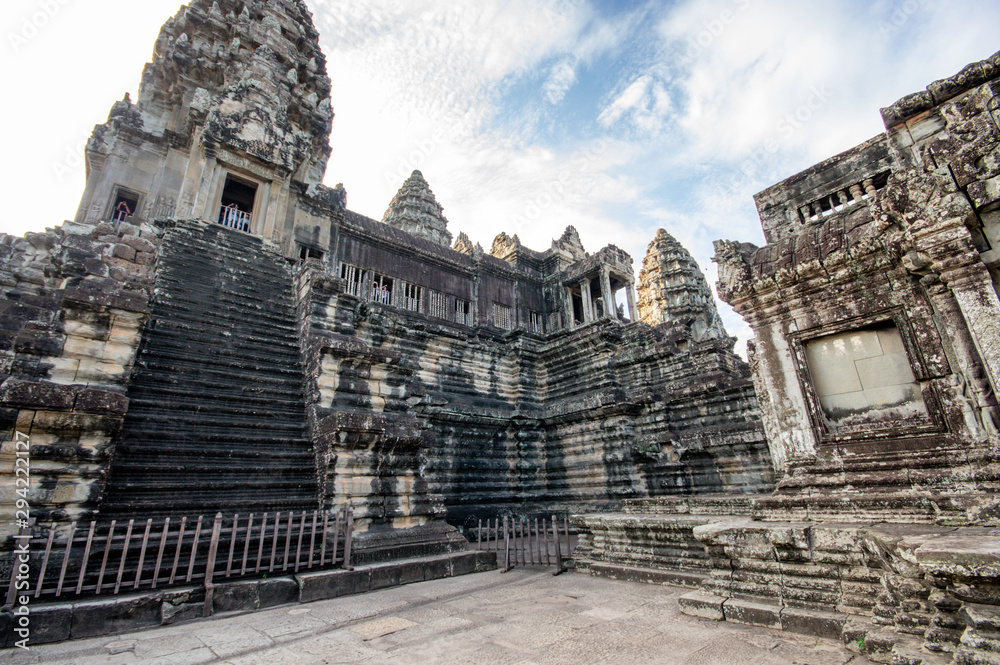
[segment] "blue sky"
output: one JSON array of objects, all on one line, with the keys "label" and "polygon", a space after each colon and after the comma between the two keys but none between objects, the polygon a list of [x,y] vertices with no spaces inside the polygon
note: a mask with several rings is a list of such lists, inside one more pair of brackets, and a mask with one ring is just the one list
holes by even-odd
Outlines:
[{"label": "blue sky", "polygon": [[[636,274],[657,228],[665,228],[688,247],[714,285],[713,240],[722,238],[763,243],[752,194],[882,131],[878,108],[999,50],[1000,2],[931,0],[814,2],[778,0],[683,0],[676,2],[569,0],[306,0],[313,11],[333,82],[334,128],[327,184],[345,183],[350,208],[378,219],[411,169],[420,167],[444,207],[453,233],[464,232],[488,249],[497,232],[517,233],[526,245],[542,251],[572,223],[590,252],[612,242],[633,254]],[[15,0],[3,20],[2,64],[19,96],[0,111],[9,135],[5,179],[11,208],[0,221],[0,230],[15,233],[56,225],[74,214],[84,181],[80,148],[95,123],[103,122],[113,101],[134,90],[160,25],[179,8],[178,0]],[[745,341],[749,328],[726,307],[719,307],[728,329]],[[108,16],[119,18],[109,32]]]}]

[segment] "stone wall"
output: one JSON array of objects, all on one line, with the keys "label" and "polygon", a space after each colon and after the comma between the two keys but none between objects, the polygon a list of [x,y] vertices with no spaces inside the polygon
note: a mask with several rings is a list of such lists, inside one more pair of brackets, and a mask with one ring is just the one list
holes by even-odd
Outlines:
[{"label": "stone wall", "polygon": [[[939,84],[935,103],[900,120],[890,109],[886,133],[759,193],[756,198],[769,245],[762,247],[721,241],[716,244],[720,273],[719,293],[747,319],[756,334],[750,350],[773,459],[784,475],[782,487],[809,492],[818,487],[921,488],[961,493],[993,490],[997,426],[995,320],[1000,310],[992,275],[997,272],[987,231],[997,200],[992,188],[998,131],[992,108],[990,84]],[[973,66],[982,82],[992,60]],[[849,377],[842,369],[848,360],[854,369]]]},{"label": "stone wall", "polygon": [[[684,324],[653,326],[607,319],[572,330],[546,335],[461,325],[393,307],[348,293],[351,284],[315,264],[301,278],[305,320],[315,416],[320,438],[315,449],[327,451],[319,463],[331,502],[354,501],[360,523],[417,526],[443,513],[432,497],[442,497],[450,520],[459,523],[504,513],[527,513],[609,506],[631,497],[724,490],[759,492],[772,487],[772,475],[747,368],[732,351],[732,338],[695,341]],[[379,256],[343,233],[340,238],[359,256]],[[415,260],[412,249],[399,245],[383,252],[399,254],[399,265]]]},{"label": "stone wall", "polygon": [[[17,472],[26,458],[31,467],[28,497],[32,517],[39,519],[85,519],[94,513],[128,402],[126,392],[139,342],[148,314],[148,301],[160,231],[143,222],[82,227],[68,222],[61,227],[19,238],[0,235],[0,279],[3,285],[0,313],[0,394],[3,448],[0,482],[5,500],[2,510],[3,524],[0,536],[10,536],[14,523]],[[16,433],[29,439],[28,457],[17,456]]]}]

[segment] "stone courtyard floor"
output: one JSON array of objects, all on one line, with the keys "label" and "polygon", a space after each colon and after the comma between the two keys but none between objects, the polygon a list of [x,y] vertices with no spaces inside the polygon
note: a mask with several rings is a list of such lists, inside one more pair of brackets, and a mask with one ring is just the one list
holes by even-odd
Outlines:
[{"label": "stone courtyard floor", "polygon": [[237,665],[406,664],[548,665],[763,664],[835,665],[868,663],[832,641],[692,618],[680,613],[676,601],[681,589],[568,574],[554,577],[545,569],[520,569],[504,574],[492,572],[439,580],[302,605],[288,606],[128,634],[35,647],[29,652],[10,650],[0,653],[0,663],[72,663],[76,665],[113,665],[134,663],[174,665],[213,663]]}]

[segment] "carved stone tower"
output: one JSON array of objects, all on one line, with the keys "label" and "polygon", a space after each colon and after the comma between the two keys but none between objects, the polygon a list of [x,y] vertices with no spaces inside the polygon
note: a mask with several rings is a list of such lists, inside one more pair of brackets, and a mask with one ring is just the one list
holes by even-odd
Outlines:
[{"label": "carved stone tower", "polygon": [[428,184],[419,170],[415,170],[403,185],[392,200],[382,220],[386,224],[446,247],[452,244],[452,235],[447,229],[447,220],[443,215],[443,208],[437,201]]},{"label": "carved stone tower", "polygon": [[156,42],[153,60],[144,69],[137,102],[127,97],[113,106],[107,123],[96,127],[87,149],[87,184],[75,221],[89,224],[132,216],[141,220],[174,217],[217,222],[288,246],[294,208],[288,204],[294,186],[334,205],[343,205],[343,191],[320,186],[331,150],[328,141],[333,114],[329,99],[331,85],[310,14],[302,0],[192,1],[165,24]]},{"label": "carved stone tower", "polygon": [[661,228],[649,245],[640,274],[640,283],[638,291],[638,306],[640,320],[651,325],[664,323],[689,324],[692,337],[695,341],[726,338],[727,334],[720,318],[709,286],[698,265],[688,251],[674,238]]}]

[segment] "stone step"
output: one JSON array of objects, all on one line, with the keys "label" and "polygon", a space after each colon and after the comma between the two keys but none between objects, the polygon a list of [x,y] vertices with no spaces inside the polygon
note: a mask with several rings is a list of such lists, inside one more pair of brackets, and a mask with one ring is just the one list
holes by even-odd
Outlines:
[{"label": "stone step", "polygon": [[232,360],[247,360],[257,363],[272,363],[278,365],[294,366],[300,360],[300,352],[297,346],[286,343],[278,343],[272,344],[266,341],[247,338],[242,339],[220,338],[208,334],[186,333],[180,330],[165,331],[153,330],[144,344],[150,352],[156,351],[158,357],[182,359],[203,359],[209,362],[223,363]]},{"label": "stone step", "polygon": [[267,432],[275,438],[304,438],[308,430],[306,425],[304,412],[298,420],[285,417],[276,417],[272,414],[252,417],[241,417],[209,411],[187,412],[182,420],[169,411],[169,405],[164,409],[151,410],[143,409],[136,412],[141,416],[145,427],[159,429],[169,432],[177,430],[194,428],[207,434],[231,432],[238,436],[247,431],[258,430],[262,417],[268,420]]},{"label": "stone step", "polygon": [[[251,274],[235,275],[226,270],[207,271],[185,270],[175,269],[174,271],[161,273],[157,279],[157,296],[166,292],[173,297],[205,298],[209,296],[224,295],[233,299],[244,296],[252,303],[257,301],[287,306],[291,306],[293,302],[291,291],[285,291],[289,281],[287,276],[254,270]],[[201,281],[195,284],[190,281],[192,276],[200,277]]]},{"label": "stone step", "polygon": [[179,418],[189,411],[207,408],[224,410],[231,409],[235,413],[245,410],[253,411],[267,409],[273,407],[281,412],[296,410],[302,405],[297,393],[288,394],[278,390],[274,394],[254,393],[242,393],[238,395],[220,395],[217,391],[211,394],[199,396],[197,400],[193,400],[191,390],[169,386],[156,385],[140,386],[134,384],[130,389],[130,404],[133,400],[137,406],[161,406],[169,402],[171,408],[176,409]]},{"label": "stone step", "polygon": [[313,509],[318,500],[316,465],[309,436],[291,270],[284,258],[263,250],[261,240],[218,227],[181,222],[166,233],[157,264],[156,295],[129,391],[131,404],[113,462],[102,514],[185,514],[278,509]]},{"label": "stone step", "polygon": [[195,380],[208,380],[226,384],[233,384],[233,377],[237,375],[244,381],[251,376],[254,380],[278,386],[301,386],[302,380],[301,373],[282,364],[274,363],[248,362],[250,360],[227,359],[223,362],[210,362],[204,358],[184,357],[180,355],[172,358],[164,357],[146,358],[141,365],[148,370],[173,368],[178,377],[186,377]]},{"label": "stone step", "polygon": [[139,409],[146,413],[171,415],[175,418],[181,417],[186,418],[189,414],[204,413],[216,416],[230,416],[238,418],[268,418],[299,422],[304,422],[305,415],[301,410],[301,401],[288,400],[283,405],[275,404],[271,401],[248,405],[241,403],[218,400],[209,403],[186,401],[178,402],[167,405],[161,400],[135,396],[130,402],[130,408]]},{"label": "stone step", "polygon": [[312,446],[305,436],[306,427],[304,422],[300,431],[292,433],[274,432],[270,426],[262,428],[259,422],[254,425],[221,427],[207,427],[195,428],[183,422],[170,426],[146,418],[144,414],[137,414],[136,418],[125,425],[122,435],[141,440],[128,442],[134,449],[151,446],[153,442],[174,447],[181,447],[188,443],[200,445],[208,442],[223,443],[230,443],[237,447],[244,447],[249,445],[270,447],[275,446],[291,446],[296,443],[304,450]]},{"label": "stone step", "polygon": [[137,377],[130,388],[130,393],[140,397],[149,398],[156,396],[184,401],[203,399],[226,401],[230,399],[236,403],[248,405],[259,403],[260,398],[275,398],[286,401],[303,399],[304,393],[301,384],[289,377],[280,381],[274,380],[265,382],[256,380],[252,373],[247,373],[246,384],[236,383],[231,380],[224,382],[216,381],[210,378],[167,376],[160,379],[152,378],[147,374]]},{"label": "stone step", "polygon": [[[160,446],[129,443],[120,445],[122,450],[140,449],[144,456],[144,463],[171,466],[183,463],[185,468],[189,468],[192,449],[199,452],[199,465],[206,467],[221,465],[232,465],[234,450],[231,446],[209,445],[199,442],[190,442],[190,445],[180,445],[167,449]],[[242,459],[252,460],[261,466],[273,463],[283,463],[295,460],[303,464],[303,468],[308,471],[308,465],[315,461],[314,454],[307,448],[290,449],[283,446],[278,445],[270,447],[261,447],[253,450],[239,449],[235,450]],[[121,464],[129,464],[124,460]]]},{"label": "stone step", "polygon": [[[297,323],[290,309],[271,312],[267,312],[250,307],[240,310],[229,308],[219,308],[212,311],[205,310],[216,305],[196,304],[182,307],[161,298],[158,302],[158,316],[152,320],[154,330],[158,326],[163,326],[167,329],[178,329],[199,331],[224,335],[237,333],[268,337],[281,337],[290,341],[295,338],[298,328]],[[254,318],[246,318],[249,313]]]},{"label": "stone step", "polygon": [[[185,409],[200,403],[211,409],[216,404],[230,405],[234,408],[265,409],[272,403],[277,403],[284,408],[300,403],[301,394],[278,388],[269,391],[265,386],[247,386],[242,393],[220,394],[219,389],[211,390],[211,384],[198,386],[199,390],[194,391],[188,386],[160,382],[149,385],[133,384],[129,390],[130,399],[134,397],[145,402],[155,401],[161,404],[179,404],[186,405]],[[178,418],[183,416],[180,412]]]}]

